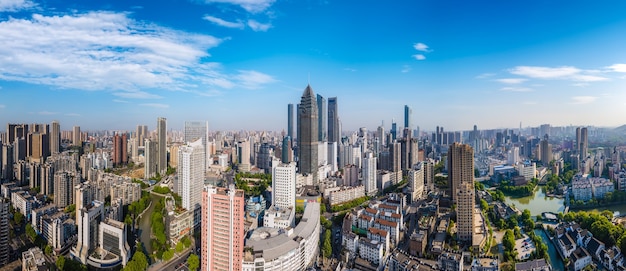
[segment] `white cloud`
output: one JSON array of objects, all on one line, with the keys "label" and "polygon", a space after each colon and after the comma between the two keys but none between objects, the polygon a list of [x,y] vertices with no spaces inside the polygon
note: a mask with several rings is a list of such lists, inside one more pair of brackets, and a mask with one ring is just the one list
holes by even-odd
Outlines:
[{"label": "white cloud", "polygon": [[521,103],[524,105],[537,105],[538,103],[534,101],[527,101],[525,102]]},{"label": "white cloud", "polygon": [[246,26],[240,21],[234,22],[227,21],[223,19],[208,15],[206,15],[202,18],[217,25],[229,28],[235,28],[242,29]]},{"label": "white cloud", "polygon": [[354,72],[358,71],[357,70],[353,68],[344,68],[345,71]]},{"label": "white cloud", "polygon": [[430,50],[428,46],[426,44],[422,43],[416,43],[413,45],[414,49],[415,49],[419,51],[426,52],[430,52]]},{"label": "white cloud", "polygon": [[15,81],[90,91],[103,90],[114,90],[116,96],[124,98],[159,98],[160,96],[138,90],[155,89],[164,89],[177,91],[216,86],[221,87],[229,87],[234,84],[230,82],[232,75],[222,73],[219,63],[205,63],[209,49],[219,45],[222,40],[212,36],[188,33],[144,22],[134,20],[123,13],[101,12],[60,16],[47,16],[34,13],[31,18],[22,19],[10,17],[0,23],[0,80]]},{"label": "white cloud", "polygon": [[424,60],[427,58],[422,54],[416,54],[412,56],[414,57],[412,58],[415,58],[417,60]]},{"label": "white cloud", "polygon": [[528,79],[520,78],[503,78],[499,79],[495,79],[495,81],[506,84],[518,84],[522,83],[526,81],[528,81]]},{"label": "white cloud", "polygon": [[408,65],[404,65],[401,71],[403,73],[407,73],[411,71],[411,67]]},{"label": "white cloud", "polygon": [[30,8],[36,6],[34,5],[36,4],[29,0],[0,0],[0,12],[14,12],[25,9]]},{"label": "white cloud", "polygon": [[626,73],[626,64],[613,64],[613,65],[606,67],[608,69],[613,72],[617,72]]},{"label": "white cloud", "polygon": [[59,113],[57,112],[45,111],[41,111],[37,113],[40,115],[56,115]]},{"label": "white cloud", "polygon": [[478,75],[474,78],[479,79],[483,79],[492,77],[496,75],[495,73],[485,73]]},{"label": "white cloud", "polygon": [[575,96],[570,98],[572,99],[571,105],[572,104],[578,105],[583,104],[588,104],[593,102],[599,97],[589,96]]},{"label": "white cloud", "polygon": [[524,87],[504,87],[499,90],[505,91],[516,92],[530,92],[534,91],[533,89]]},{"label": "white cloud", "polygon": [[158,99],[162,98],[161,96],[142,91],[128,91],[124,92],[117,92],[113,93],[113,95],[118,97],[130,99]]},{"label": "white cloud", "polygon": [[166,109],[164,108],[169,108],[169,106],[168,104],[154,103],[141,103],[143,104],[138,104],[141,106],[157,108]]},{"label": "white cloud", "polygon": [[206,0],[206,3],[225,3],[239,6],[249,12],[254,13],[258,13],[263,11],[269,8],[276,0]]},{"label": "white cloud", "polygon": [[113,99],[112,101],[118,103],[129,103],[129,101],[117,99]]},{"label": "white cloud", "polygon": [[268,29],[272,27],[271,23],[264,24],[254,20],[250,19],[247,24],[253,31],[259,31],[264,32],[268,30]]},{"label": "white cloud", "polygon": [[591,70],[582,70],[578,68],[570,66],[552,67],[530,66],[518,66],[508,71],[511,73],[517,75],[541,79],[553,79],[568,80],[586,82],[591,82],[608,80],[608,78],[596,75],[590,75],[593,74],[597,74],[599,71]]},{"label": "white cloud", "polygon": [[262,85],[276,82],[277,80],[271,76],[266,74],[251,70],[238,70],[239,74],[234,77],[234,78],[242,87],[250,89],[257,89],[262,87]]}]

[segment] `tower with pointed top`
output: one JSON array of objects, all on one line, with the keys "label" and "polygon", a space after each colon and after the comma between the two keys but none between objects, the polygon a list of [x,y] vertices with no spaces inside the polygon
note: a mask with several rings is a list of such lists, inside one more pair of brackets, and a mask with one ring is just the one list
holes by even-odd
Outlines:
[{"label": "tower with pointed top", "polygon": [[319,124],[318,119],[318,109],[316,97],[310,85],[307,85],[301,98],[301,101],[298,107],[298,137],[299,159],[299,172],[305,174],[311,174],[313,177],[314,183],[317,183],[318,159],[318,128]]}]

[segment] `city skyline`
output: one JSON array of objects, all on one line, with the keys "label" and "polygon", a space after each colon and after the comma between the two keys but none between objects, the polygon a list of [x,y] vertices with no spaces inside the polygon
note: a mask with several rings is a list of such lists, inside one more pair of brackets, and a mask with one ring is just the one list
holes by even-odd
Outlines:
[{"label": "city skyline", "polygon": [[49,123],[58,119],[62,131],[78,125],[85,131],[104,129],[133,131],[137,125],[147,125],[154,131],[154,118],[165,117],[171,129],[182,130],[185,120],[208,119],[209,130],[287,130],[285,104],[295,104],[308,83],[324,98],[338,97],[342,130],[351,132],[363,126],[373,131],[383,120],[387,130],[393,118],[400,126],[405,104],[412,109],[411,124],[429,132],[442,125],[447,130],[470,130],[475,123],[481,129],[536,126],[545,123],[561,126],[575,125],[618,126],[625,124],[619,117],[624,114],[626,67],[626,34],[625,2],[616,1],[598,3],[554,1],[549,3],[533,2],[476,4],[450,1],[426,2],[403,1],[392,3],[344,1],[340,2],[294,2],[267,0],[221,0],[162,2],[138,1],[41,2],[25,0],[0,2],[0,83],[0,123]]}]

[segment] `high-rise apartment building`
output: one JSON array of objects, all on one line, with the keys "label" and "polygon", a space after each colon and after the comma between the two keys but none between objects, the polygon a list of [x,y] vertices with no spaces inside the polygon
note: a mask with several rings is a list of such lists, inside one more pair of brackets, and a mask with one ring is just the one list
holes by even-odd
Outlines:
[{"label": "high-rise apartment building", "polygon": [[239,170],[244,171],[250,171],[251,167],[251,161],[250,163],[251,158],[250,143],[248,140],[242,140],[237,143],[237,155],[239,167]]},{"label": "high-rise apartment building", "polygon": [[0,266],[6,266],[9,262],[9,204],[10,204],[9,200],[4,198],[0,197]]},{"label": "high-rise apartment building", "polygon": [[424,197],[424,193],[425,171],[426,163],[422,162],[414,164],[408,172],[408,179],[411,195],[411,202],[416,202]]},{"label": "high-rise apartment building", "polygon": [[456,142],[449,146],[448,153],[448,181],[451,188],[451,195],[453,202],[457,202],[458,190],[461,184],[468,183],[473,186],[474,176],[473,149],[469,145]]},{"label": "high-rise apartment building", "polygon": [[371,152],[366,152],[364,156],[363,163],[362,171],[363,179],[363,183],[365,187],[365,193],[370,196],[375,196],[378,191],[377,184],[376,179],[377,181],[377,164],[376,159]]},{"label": "high-rise apartment building", "polygon": [[83,264],[87,264],[87,260],[90,253],[97,247],[100,223],[104,218],[104,204],[99,201],[94,201],[85,206],[81,206],[77,205],[76,212],[76,220],[78,231],[78,236],[76,245],[72,248],[70,252],[72,256]]},{"label": "high-rise apartment building", "polygon": [[204,168],[208,170],[210,163],[208,163],[211,156],[210,152],[207,150],[208,140],[207,142],[209,132],[208,127],[208,121],[186,121],[184,129],[184,143],[196,141],[197,139],[201,139],[202,145],[204,146],[205,158],[205,163]]},{"label": "high-rise apartment building", "polygon": [[328,113],[327,107],[326,100],[322,95],[317,94],[318,119],[318,141],[321,142],[326,142],[328,138],[327,137],[328,130],[327,128],[328,123],[327,119]]},{"label": "high-rise apartment building", "polygon": [[139,143],[139,146],[144,146],[145,139],[149,138],[148,137],[148,127],[145,125],[137,125],[135,135],[135,137]]},{"label": "high-rise apartment building", "polygon": [[72,144],[75,146],[82,146],[82,138],[80,126],[75,126],[73,127],[72,140]]},{"label": "high-rise apartment building", "polygon": [[52,121],[51,126],[49,137],[50,141],[50,150],[51,154],[55,154],[60,152],[60,141],[61,143],[60,136],[60,126],[59,122],[55,120],[56,121]]},{"label": "high-rise apartment building", "polygon": [[77,184],[76,177],[71,173],[62,171],[54,173],[54,190],[54,201],[55,205],[59,208],[63,208],[74,203],[74,194],[73,190],[75,185]]},{"label": "high-rise apartment building", "polygon": [[407,105],[405,105],[404,108],[404,128],[409,128],[410,130],[411,124],[412,109]]},{"label": "high-rise apartment building", "polygon": [[119,134],[115,134],[113,140],[113,164],[114,166],[118,166],[123,165],[128,163],[128,137],[126,133],[124,133],[120,136]]},{"label": "high-rise apartment building", "polygon": [[158,157],[157,170],[162,176],[167,170],[167,137],[166,118],[160,116],[157,121],[157,153]]},{"label": "high-rise apartment building", "polygon": [[179,147],[178,160],[178,166],[177,170],[179,186],[179,192],[182,198],[182,207],[188,210],[194,210],[200,208],[201,204],[201,199],[204,182],[204,173],[205,157],[204,146],[202,143],[202,138],[197,138],[195,141],[187,143],[186,145]]},{"label": "high-rise apartment building", "polygon": [[201,251],[201,270],[230,271],[237,271],[242,270],[242,266],[244,249],[244,221],[245,203],[243,190],[237,190],[232,183],[228,188],[222,188],[210,186],[205,186],[202,196]]},{"label": "high-rise apartment building", "polygon": [[341,143],[341,129],[339,119],[338,110],[338,106],[337,97],[329,97],[328,100],[328,116],[327,114],[328,122],[328,142],[334,142]]},{"label": "high-rise apartment building", "polygon": [[316,97],[310,85],[307,85],[301,98],[301,102],[298,107],[298,135],[299,157],[299,167],[300,173],[312,175],[314,184],[317,184],[318,180],[318,135],[318,129],[319,125],[318,118],[318,109]]},{"label": "high-rise apartment building", "polygon": [[588,129],[585,127],[580,128],[580,127],[576,129],[577,137],[577,146],[579,154],[580,159],[582,160],[586,158],[588,151]]},{"label": "high-rise apartment building", "polygon": [[27,154],[31,161],[40,162],[38,163],[43,163],[46,158],[51,154],[49,154],[50,146],[49,148],[50,141],[47,134],[39,132],[34,133],[29,133],[28,136]]},{"label": "high-rise apartment building", "polygon": [[145,160],[144,165],[144,178],[148,179],[149,178],[155,177],[158,170],[158,166],[157,166],[159,158],[157,154],[158,149],[157,148],[158,143],[149,139],[146,139],[144,145],[144,156]]},{"label": "high-rise apartment building", "polygon": [[295,207],[296,195],[296,164],[292,162],[293,163],[282,163],[272,169],[272,202],[273,206],[286,209]]},{"label": "high-rise apartment building", "polygon": [[462,182],[458,188],[457,201],[457,232],[459,240],[467,242],[471,245],[473,239],[475,199],[474,192],[474,184],[469,182]]},{"label": "high-rise apartment building", "polygon": [[294,120],[294,105],[292,104],[288,104],[287,121],[288,121],[287,128],[287,134],[292,140],[294,137],[294,130],[293,126]]},{"label": "high-rise apartment building", "polygon": [[548,140],[549,138],[548,134],[546,134],[543,139],[540,143],[540,158],[543,165],[547,167],[552,160],[553,158],[552,151],[552,147]]}]

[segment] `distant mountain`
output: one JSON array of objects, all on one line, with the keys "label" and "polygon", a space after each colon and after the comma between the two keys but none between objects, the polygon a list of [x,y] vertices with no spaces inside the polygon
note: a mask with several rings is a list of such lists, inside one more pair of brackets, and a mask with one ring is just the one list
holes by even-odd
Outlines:
[{"label": "distant mountain", "polygon": [[614,132],[619,133],[626,133],[626,124],[621,126],[620,126],[616,128],[614,128]]}]

